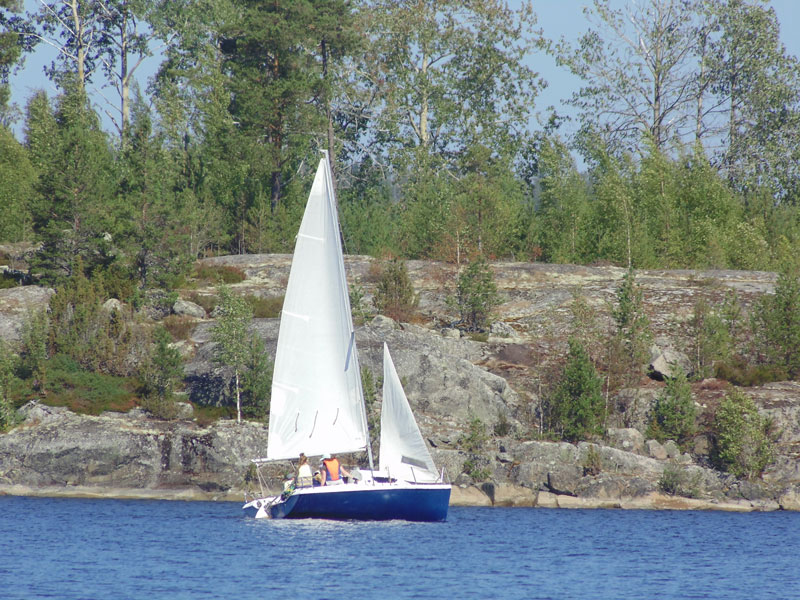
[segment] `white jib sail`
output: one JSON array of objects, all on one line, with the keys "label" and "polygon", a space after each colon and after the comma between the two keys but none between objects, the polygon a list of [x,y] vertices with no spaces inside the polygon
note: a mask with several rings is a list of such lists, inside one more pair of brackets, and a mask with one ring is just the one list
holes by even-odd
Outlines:
[{"label": "white jib sail", "polygon": [[380,471],[388,470],[391,476],[409,481],[432,481],[437,479],[437,470],[418,427],[401,384],[387,346],[384,342],[384,372],[380,443]]},{"label": "white jib sail", "polygon": [[331,173],[325,157],[320,161],[297,238],[282,312],[273,377],[267,455],[269,459],[296,458],[301,452],[309,456],[363,450],[367,443],[366,419],[347,287]]}]

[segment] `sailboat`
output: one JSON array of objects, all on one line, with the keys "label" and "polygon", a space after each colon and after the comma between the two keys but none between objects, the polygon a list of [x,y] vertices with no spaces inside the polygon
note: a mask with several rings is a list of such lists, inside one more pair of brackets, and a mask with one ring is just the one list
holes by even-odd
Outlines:
[{"label": "sailboat", "polygon": [[369,469],[352,470],[349,482],[343,485],[301,486],[296,481],[277,496],[266,496],[260,470],[261,496],[244,501],[244,512],[257,518],[316,518],[373,520],[445,521],[452,487],[437,470],[419,430],[386,345],[384,349],[384,378],[379,470],[374,467],[343,257],[332,175],[327,155],[319,163],[298,234],[282,312],[274,367],[266,458],[252,459],[257,468],[269,462],[295,460],[302,454],[311,457],[367,451]]}]

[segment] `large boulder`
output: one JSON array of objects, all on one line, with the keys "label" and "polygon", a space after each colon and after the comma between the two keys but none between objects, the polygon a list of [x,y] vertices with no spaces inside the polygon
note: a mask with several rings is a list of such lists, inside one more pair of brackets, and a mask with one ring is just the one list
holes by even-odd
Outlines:
[{"label": "large boulder", "polygon": [[190,301],[179,298],[172,306],[172,312],[177,315],[182,316],[187,316],[202,319],[206,317],[206,313],[204,309],[197,304]]},{"label": "large boulder", "polygon": [[685,354],[670,347],[663,348],[655,345],[650,348],[650,359],[648,370],[651,377],[658,380],[662,380],[675,377],[678,372],[682,372],[685,375],[690,375],[692,367],[690,359]]},{"label": "large boulder", "polygon": [[56,292],[52,289],[35,286],[20,286],[0,290],[0,339],[10,342],[19,341],[25,321],[35,312],[46,309],[52,296]]}]

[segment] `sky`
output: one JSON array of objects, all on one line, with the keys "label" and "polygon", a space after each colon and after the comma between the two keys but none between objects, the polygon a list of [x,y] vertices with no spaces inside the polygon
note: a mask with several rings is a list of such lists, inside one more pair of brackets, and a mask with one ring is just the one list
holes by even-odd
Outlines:
[{"label": "sky", "polygon": [[[583,9],[592,3],[585,0],[533,0],[533,7],[545,36],[551,39],[558,39],[563,36],[569,40],[574,40],[589,27]],[[569,108],[562,102],[580,87],[580,80],[555,64],[554,58],[541,53],[529,56],[530,65],[549,83],[535,101],[535,111],[542,113],[552,104],[560,114],[569,114]],[[25,67],[12,78],[12,100],[22,108],[35,90],[44,89],[54,95],[56,91],[54,85],[43,75],[42,66],[51,63],[54,53],[44,45],[40,50],[26,59]],[[770,4],[775,9],[780,23],[782,39],[790,54],[800,57],[800,37],[795,34],[800,21],[800,0],[772,0]],[[154,73],[158,66],[158,57],[151,57],[140,68],[140,86],[146,88],[146,79]],[[40,4],[37,0],[24,0],[26,10],[32,11]],[[634,4],[637,0],[613,0],[616,5]],[[98,108],[102,109],[103,100],[95,94]],[[22,125],[18,123],[13,129],[19,137]],[[106,118],[104,125],[110,132],[113,128]],[[518,6],[521,0],[510,0],[511,6]],[[107,92],[113,95],[113,90]]]}]

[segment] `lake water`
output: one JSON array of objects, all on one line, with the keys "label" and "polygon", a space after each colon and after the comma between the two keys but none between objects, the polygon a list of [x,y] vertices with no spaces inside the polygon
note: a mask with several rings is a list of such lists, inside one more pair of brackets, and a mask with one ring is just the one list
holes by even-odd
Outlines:
[{"label": "lake water", "polygon": [[633,599],[800,599],[800,514],[783,512],[739,514],[726,513],[595,510],[452,508],[446,523],[294,521],[251,520],[241,516],[239,504],[223,503],[60,499],[0,497],[0,599],[122,599],[135,598],[324,599],[406,598]]}]

